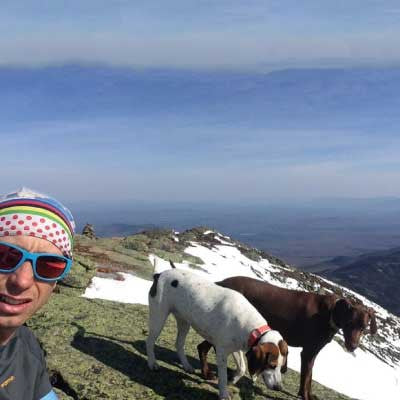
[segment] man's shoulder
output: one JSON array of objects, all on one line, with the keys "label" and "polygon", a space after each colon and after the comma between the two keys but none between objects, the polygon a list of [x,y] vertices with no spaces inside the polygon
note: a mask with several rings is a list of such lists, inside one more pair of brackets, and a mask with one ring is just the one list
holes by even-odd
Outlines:
[{"label": "man's shoulder", "polygon": [[32,355],[41,360],[42,360],[43,356],[43,351],[40,345],[38,340],[30,329],[26,326],[20,326],[17,331],[17,335],[20,341],[21,341],[21,345],[25,347]]},{"label": "man's shoulder", "polygon": [[17,399],[21,400],[29,399],[36,400],[44,398],[50,400],[55,398],[50,396],[52,390],[48,375],[46,371],[46,365],[44,355],[38,341],[33,333],[29,328],[22,326],[17,329],[14,336],[9,342],[2,354],[0,361],[0,399]]}]

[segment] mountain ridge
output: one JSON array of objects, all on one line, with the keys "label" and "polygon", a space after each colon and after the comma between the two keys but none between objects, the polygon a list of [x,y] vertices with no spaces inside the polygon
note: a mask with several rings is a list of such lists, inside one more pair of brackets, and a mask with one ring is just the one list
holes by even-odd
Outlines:
[{"label": "mountain ridge", "polygon": [[[376,338],[365,337],[359,350],[361,355],[375,354],[389,369],[400,364],[400,343],[396,344],[394,337],[400,328],[400,320],[354,293],[313,275],[292,268],[283,261],[210,229],[204,227],[191,229],[180,233],[173,230],[149,230],[125,237],[90,239],[80,235],[76,235],[75,260],[70,275],[60,283],[50,301],[29,323],[42,343],[46,353],[53,384],[61,400],[128,399],[154,400],[165,399],[188,399],[211,400],[217,392],[215,387],[205,382],[196,375],[184,373],[176,363],[174,345],[176,327],[169,321],[160,338],[158,350],[162,370],[155,375],[147,370],[144,342],[147,330],[147,307],[139,304],[125,304],[118,300],[111,301],[87,298],[88,288],[96,291],[102,282],[123,285],[127,283],[127,291],[134,294],[144,287],[129,285],[129,277],[136,279],[141,286],[145,282],[151,283],[154,268],[150,260],[152,254],[166,261],[171,260],[181,267],[193,268],[206,275],[231,273],[248,274],[283,286],[321,292],[332,291],[350,296],[356,301],[365,301],[376,310],[380,330]],[[288,394],[268,391],[259,383],[253,386],[248,378],[244,378],[233,390],[236,398],[260,400],[266,396],[272,399],[289,400],[298,392],[299,375],[291,370],[285,380],[285,389]],[[314,392],[325,400],[343,400],[349,398],[314,382]],[[192,363],[198,367],[196,345],[200,339],[195,333],[189,333],[187,350]],[[205,254],[216,256],[215,261],[207,261]],[[123,286],[118,286],[113,295],[121,294]],[[341,345],[340,335],[335,342],[336,346]],[[293,352],[292,360],[298,359]],[[321,371],[321,365],[315,372]]]},{"label": "mountain ridge", "polygon": [[319,269],[319,274],[339,284],[347,286],[355,291],[368,297],[375,302],[400,317],[400,295],[398,288],[400,281],[400,246],[395,248],[367,253],[354,257],[337,257],[324,263],[313,266],[313,270]]}]

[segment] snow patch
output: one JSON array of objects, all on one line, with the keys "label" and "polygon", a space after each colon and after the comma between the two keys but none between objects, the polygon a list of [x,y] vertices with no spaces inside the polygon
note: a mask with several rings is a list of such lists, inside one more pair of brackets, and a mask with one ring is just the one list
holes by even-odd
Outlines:
[{"label": "snow patch", "polygon": [[148,293],[153,282],[125,273],[120,273],[124,280],[119,280],[97,277],[92,278],[91,284],[86,289],[82,297],[93,299],[101,299],[115,301],[123,303],[139,304],[148,305]]},{"label": "snow patch", "polygon": [[[380,399],[391,400],[395,400],[399,398],[400,388],[400,368],[393,368],[386,364],[370,353],[364,351],[359,348],[353,353],[346,352],[336,341],[332,341],[324,347],[317,357],[313,369],[313,379],[322,384],[332,389],[355,399],[368,400],[376,400]],[[288,366],[296,371],[300,372],[300,356],[301,348],[289,348]]]}]

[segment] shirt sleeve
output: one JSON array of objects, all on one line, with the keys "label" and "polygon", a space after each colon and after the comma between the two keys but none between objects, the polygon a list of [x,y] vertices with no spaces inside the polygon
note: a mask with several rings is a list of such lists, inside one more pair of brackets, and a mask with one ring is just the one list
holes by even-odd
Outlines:
[{"label": "shirt sleeve", "polygon": [[58,398],[56,394],[52,389],[48,394],[41,398],[40,400],[58,400]]},{"label": "shirt sleeve", "polygon": [[[50,400],[57,399],[56,395],[52,388],[48,374],[45,359],[43,354],[41,351],[41,361],[39,369],[38,369],[35,387],[36,394],[35,398],[39,400],[45,399]],[[47,397],[51,395],[53,397]]]}]

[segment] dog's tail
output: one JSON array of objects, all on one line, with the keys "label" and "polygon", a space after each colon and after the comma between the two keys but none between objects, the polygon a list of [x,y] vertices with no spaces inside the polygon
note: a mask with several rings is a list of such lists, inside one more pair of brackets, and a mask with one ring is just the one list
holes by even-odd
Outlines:
[{"label": "dog's tail", "polygon": [[153,277],[153,282],[148,295],[154,298],[156,296],[157,292],[157,287],[159,278],[161,274],[156,272],[157,270],[157,265],[158,263],[157,258],[158,257],[154,256],[153,261],[154,270]]},{"label": "dog's tail", "polygon": [[159,278],[161,274],[158,273],[153,275],[153,282],[149,292],[149,295],[154,298],[157,294],[157,287]]},{"label": "dog's tail", "polygon": [[[153,261],[154,269],[153,278],[153,282],[149,292],[149,296],[154,298],[157,294],[157,288],[159,279],[161,275],[161,272],[157,272],[158,268],[158,260],[156,256],[154,256]],[[173,269],[176,269],[176,267],[172,260],[169,260],[170,264]]]}]

